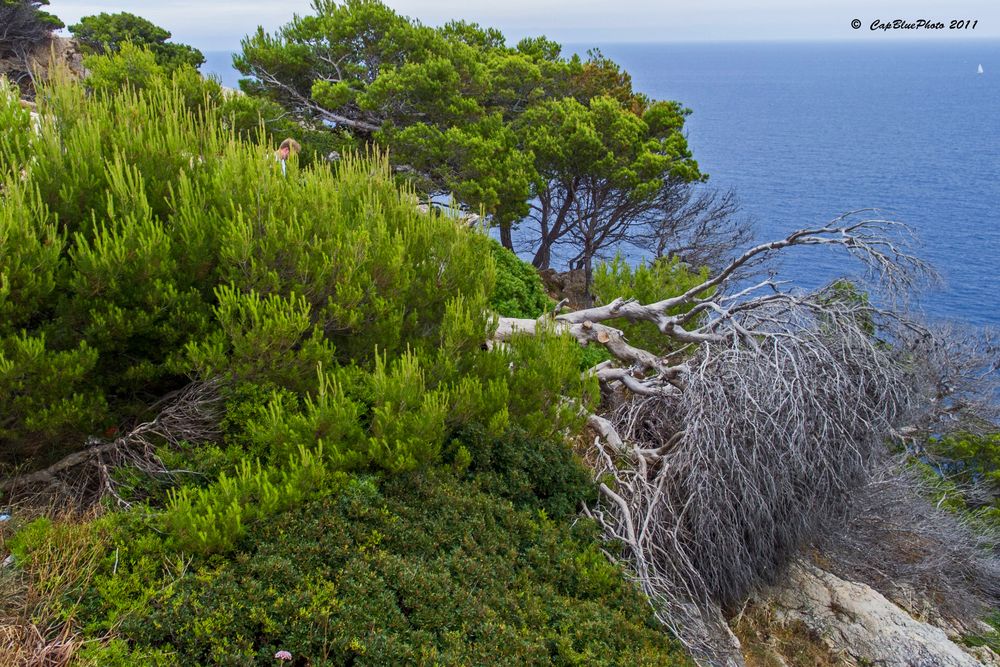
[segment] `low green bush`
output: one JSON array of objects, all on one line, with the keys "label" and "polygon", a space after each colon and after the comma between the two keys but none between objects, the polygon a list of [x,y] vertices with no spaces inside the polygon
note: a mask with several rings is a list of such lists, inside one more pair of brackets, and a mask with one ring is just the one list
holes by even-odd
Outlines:
[{"label": "low green bush", "polygon": [[491,308],[501,316],[523,318],[537,318],[556,305],[548,296],[537,272],[533,266],[521,260],[512,252],[503,247],[500,243],[493,241],[489,249],[497,266],[496,283],[490,303]]},{"label": "low green bush", "polygon": [[[128,615],[118,617],[118,641],[88,652],[92,664],[126,664],[137,656],[172,656],[165,664],[270,665],[277,650],[286,650],[306,665],[490,664],[495,665],[651,665],[686,664],[678,646],[663,633],[648,604],[600,552],[593,524],[557,522],[540,511],[514,505],[446,472],[353,480],[342,494],[311,501],[249,527],[245,550],[230,559],[211,560],[178,576]],[[129,575],[130,560],[119,559],[117,575],[107,571],[95,578],[95,588],[107,596],[113,593],[106,582]],[[127,607],[108,598],[107,609]]]},{"label": "low green bush", "polygon": [[472,426],[462,430],[450,443],[445,458],[455,463],[457,469],[467,471],[468,477],[483,492],[509,500],[517,507],[543,511],[555,520],[572,520],[578,512],[583,501],[593,501],[595,489],[591,476],[574,452],[559,438],[540,439],[528,437],[523,431],[514,428],[500,436],[491,435],[480,427]]}]

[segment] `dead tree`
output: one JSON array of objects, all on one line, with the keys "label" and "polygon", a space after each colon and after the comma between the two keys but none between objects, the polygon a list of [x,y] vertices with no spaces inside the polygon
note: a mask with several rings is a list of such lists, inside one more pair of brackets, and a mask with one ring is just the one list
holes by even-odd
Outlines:
[{"label": "dead tree", "polygon": [[178,392],[162,399],[150,408],[159,411],[154,419],[140,424],[113,440],[89,437],[84,448],[69,455],[44,469],[0,481],[0,495],[17,500],[33,497],[54,497],[86,507],[109,495],[126,507],[129,503],[119,491],[119,484],[112,472],[120,468],[131,468],[151,476],[172,476],[179,472],[165,468],[156,451],[159,444],[174,447],[198,444],[212,440],[218,433],[222,402],[219,381],[197,381]]},{"label": "dead tree", "polygon": [[[586,344],[602,344],[614,358],[592,369],[610,395],[624,397],[591,419],[596,436],[588,458],[600,483],[600,502],[586,510],[602,527],[610,556],[627,564],[663,622],[676,633],[700,661],[710,664],[741,663],[723,618],[758,587],[774,582],[788,563],[830,526],[888,456],[887,440],[923,421],[935,421],[950,401],[928,397],[915,343],[930,344],[932,333],[901,315],[906,293],[933,274],[911,251],[909,230],[898,222],[864,217],[869,211],[856,211],[820,227],[796,231],[784,239],[751,248],[702,283],[682,294],[650,304],[624,300],[556,316],[551,324]],[[746,286],[734,284],[744,267],[796,246],[824,246],[849,252],[866,270],[856,291],[838,283],[809,294],[771,278]],[[653,322],[663,334],[686,347],[665,358],[633,346],[608,321]],[[538,321],[501,318],[495,337],[502,340],[521,332],[531,334],[542,324]],[[683,315],[668,314],[679,306],[691,306]]]}]

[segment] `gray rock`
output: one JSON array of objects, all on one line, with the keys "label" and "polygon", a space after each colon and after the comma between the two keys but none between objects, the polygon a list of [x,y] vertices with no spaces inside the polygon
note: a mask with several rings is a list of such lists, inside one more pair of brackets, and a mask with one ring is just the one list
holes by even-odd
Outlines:
[{"label": "gray rock", "polygon": [[886,667],[972,667],[997,664],[991,651],[973,653],[952,641],[942,629],[917,620],[884,596],[867,585],[846,581],[812,565],[796,565],[791,568],[784,585],[773,593],[772,602],[781,618],[801,621],[822,636],[831,649],[853,659],[856,663],[880,665]]}]

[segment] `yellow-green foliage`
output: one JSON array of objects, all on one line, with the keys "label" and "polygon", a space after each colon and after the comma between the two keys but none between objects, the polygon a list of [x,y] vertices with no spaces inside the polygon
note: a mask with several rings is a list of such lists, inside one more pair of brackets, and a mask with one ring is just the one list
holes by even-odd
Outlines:
[{"label": "yellow-green foliage", "polygon": [[282,467],[264,468],[259,461],[252,463],[244,459],[232,476],[222,473],[216,482],[205,488],[183,487],[170,493],[170,506],[166,516],[167,525],[184,550],[207,552],[229,549],[244,532],[248,522],[261,517],[267,517],[299,504],[312,497],[317,497],[336,489],[337,485],[330,477],[323,461],[322,443],[313,452],[300,444],[297,456],[289,460]]},{"label": "yellow-green foliage", "polygon": [[76,527],[44,522],[22,528],[14,545],[18,577],[39,587],[53,580],[46,613],[66,637],[79,632],[79,663],[90,665],[267,663],[280,647],[313,664],[398,663],[457,664],[667,664],[676,658],[676,647],[650,623],[650,610],[599,552],[593,532],[570,528],[569,520],[594,488],[566,442],[597,398],[596,382],[579,373],[580,349],[571,338],[548,330],[488,350],[497,272],[490,239],[442,215],[421,213],[412,192],[399,190],[384,156],[372,154],[305,166],[292,157],[284,174],[269,145],[250,143],[222,118],[209,91],[193,97],[176,72],[170,80],[154,72],[143,84],[85,85],[57,79],[39,91],[40,125],[36,133],[9,91],[0,97],[0,119],[11,119],[17,138],[0,137],[0,234],[5,252],[0,279],[0,462],[36,465],[84,444],[86,437],[151,416],[151,403],[195,378],[219,380],[226,410],[216,442],[188,444],[159,452],[172,474],[153,479],[119,469],[137,505]]},{"label": "yellow-green foliage", "polygon": [[0,125],[4,130],[0,135],[0,169],[5,173],[15,164],[22,164],[27,154],[27,148],[30,143],[33,124],[30,112],[19,104],[20,93],[19,89],[4,77],[0,77]]},{"label": "yellow-green foliage", "polygon": [[157,62],[153,53],[128,41],[122,44],[121,49],[106,56],[89,56],[83,60],[89,72],[87,85],[94,90],[105,91],[115,91],[126,86],[144,88],[154,83],[155,79],[164,77],[164,70]]},{"label": "yellow-green foliage", "polygon": [[[297,406],[275,401],[248,436],[262,460],[252,470],[245,465],[197,492],[181,490],[171,498],[171,527],[192,548],[208,551],[232,547],[249,512],[263,516],[296,499],[295,483],[269,471],[311,457],[327,472],[375,469],[396,472],[434,464],[450,431],[475,422],[498,435],[514,421],[533,436],[547,437],[580,425],[580,409],[596,397],[595,387],[576,372],[578,349],[570,339],[549,333],[490,351],[480,349],[494,323],[489,308],[497,276],[491,241],[444,216],[419,212],[412,192],[398,190],[384,155],[347,156],[335,166],[300,167],[293,157],[285,174],[266,145],[247,143],[222,125],[209,88],[195,107],[175,74],[168,80],[152,66],[143,82],[89,80],[90,93],[79,83],[57,79],[40,93],[41,126],[36,134],[22,123],[22,140],[5,166],[1,231],[17,260],[3,265],[0,311],[9,316],[0,329],[1,438],[7,452],[33,453],[55,435],[81,445],[86,435],[143,414],[145,401],[182,385],[191,375],[290,390],[299,396]],[[144,58],[141,51],[126,47],[103,63],[115,72]],[[18,118],[17,101],[7,94],[0,114]],[[199,525],[199,511],[212,519]]]}]

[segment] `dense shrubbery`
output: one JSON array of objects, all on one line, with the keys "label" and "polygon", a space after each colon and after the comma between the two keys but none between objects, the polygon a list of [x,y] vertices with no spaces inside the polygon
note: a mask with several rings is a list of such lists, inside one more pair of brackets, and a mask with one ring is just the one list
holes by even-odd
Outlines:
[{"label": "dense shrubbery", "polygon": [[187,45],[166,42],[171,38],[171,33],[141,17],[125,12],[111,14],[103,13],[97,15],[85,16],[77,23],[69,27],[70,32],[86,52],[99,54],[114,53],[123,48],[126,43],[148,48],[157,64],[165,68],[167,72],[172,72],[181,67],[197,67],[204,63],[204,56],[199,50]]},{"label": "dense shrubbery", "polygon": [[[0,166],[6,174],[0,232],[15,262],[5,263],[0,308],[8,315],[0,326],[0,382],[4,387],[4,449],[8,457],[34,453],[55,435],[86,434],[140,416],[149,399],[178,387],[190,373],[280,386],[317,396],[323,381],[318,364],[345,386],[373,431],[366,453],[406,466],[399,431],[406,420],[441,422],[436,439],[441,440],[445,421],[477,419],[502,427],[509,395],[520,389],[507,370],[512,361],[529,369],[542,364],[547,387],[536,383],[510,402],[529,411],[561,412],[556,397],[581,380],[515,348],[483,354],[478,349],[488,330],[487,306],[497,274],[487,238],[462,230],[446,218],[418,213],[409,194],[397,191],[382,160],[343,159],[336,168],[294,169],[286,179],[264,146],[240,143],[221,128],[211,99],[194,113],[176,76],[171,82],[155,76],[143,90],[97,91],[89,100],[78,84],[59,84],[47,89],[40,109],[45,119],[38,135],[5,136]],[[24,126],[25,118],[12,91],[6,91],[0,113]],[[401,398],[378,401],[370,394],[375,388]],[[426,391],[413,404],[411,379]],[[547,428],[554,433],[567,424],[558,417]],[[543,346],[567,347],[556,336]],[[40,406],[64,406],[45,416]],[[335,370],[345,363],[360,373]],[[540,391],[554,400],[535,401]]]},{"label": "dense shrubbery", "polygon": [[546,292],[537,271],[529,264],[521,260],[512,252],[495,242],[491,247],[491,252],[498,269],[497,280],[490,304],[494,311],[503,316],[525,318],[537,318],[553,305]]},{"label": "dense shrubbery", "polygon": [[76,632],[92,640],[79,655],[85,664],[243,664],[266,661],[281,647],[315,664],[483,663],[530,664],[664,664],[679,660],[673,643],[650,621],[650,609],[599,552],[594,532],[569,522],[593,486],[568,444],[596,396],[596,384],[578,373],[581,351],[574,340],[551,332],[483,350],[496,310],[534,316],[548,306],[537,276],[447,215],[421,213],[413,193],[397,189],[384,157],[373,155],[305,166],[292,158],[286,177],[265,143],[250,143],[223,120],[218,87],[177,70],[169,76],[139,48],[128,46],[92,62],[96,75],[85,85],[56,78],[40,92],[37,132],[10,87],[0,89],[0,122],[16,130],[0,137],[0,385],[0,465],[37,467],[84,445],[86,437],[124,431],[155,413],[157,400],[195,379],[212,379],[223,392],[224,415],[215,441],[162,446],[157,455],[175,475],[155,480],[124,468],[113,475],[136,506],[89,521],[59,520],[0,526],[0,538],[19,566],[4,575],[4,584],[43,597],[23,621],[38,638]]},{"label": "dense shrubbery", "polygon": [[[339,494],[312,500],[251,528],[246,548],[233,559],[186,562],[171,559],[169,545],[133,515],[110,516],[82,528],[43,520],[24,528],[12,548],[27,568],[41,567],[52,546],[73,541],[97,561],[94,574],[65,591],[61,608],[95,636],[114,629],[115,641],[90,646],[82,655],[83,663],[103,666],[141,664],[266,664],[278,649],[314,665],[459,664],[664,665],[685,662],[675,645],[660,631],[648,605],[598,550],[593,525],[553,520],[545,512],[483,492],[474,481],[458,481],[450,471],[437,471],[388,479],[356,478]],[[515,472],[532,476],[530,468]]]}]

